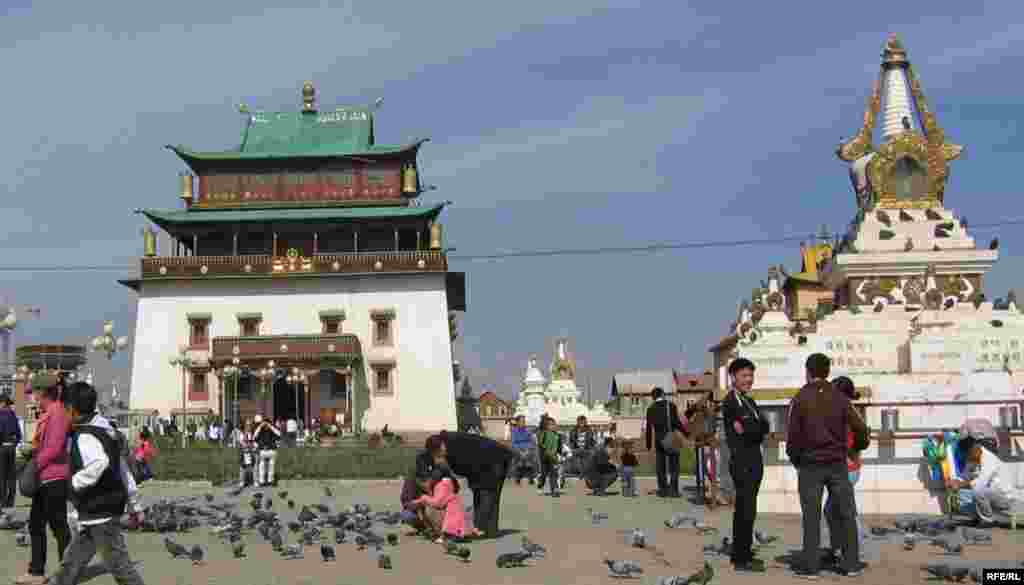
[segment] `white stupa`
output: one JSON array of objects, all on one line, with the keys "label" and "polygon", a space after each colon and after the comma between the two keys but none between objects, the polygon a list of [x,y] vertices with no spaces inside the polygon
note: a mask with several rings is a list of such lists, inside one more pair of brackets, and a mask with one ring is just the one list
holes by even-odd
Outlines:
[{"label": "white stupa", "polygon": [[537,367],[536,358],[531,357],[523,381],[523,386],[517,402],[516,415],[526,415],[528,425],[533,426],[538,423],[541,415],[545,413],[555,419],[559,426],[573,426],[579,416],[585,416],[591,424],[602,425],[611,423],[611,417],[602,404],[590,409],[580,398],[580,392],[575,383],[576,371],[575,364],[567,349],[568,340],[563,338],[556,341],[554,358],[550,367],[551,379],[548,383]]}]

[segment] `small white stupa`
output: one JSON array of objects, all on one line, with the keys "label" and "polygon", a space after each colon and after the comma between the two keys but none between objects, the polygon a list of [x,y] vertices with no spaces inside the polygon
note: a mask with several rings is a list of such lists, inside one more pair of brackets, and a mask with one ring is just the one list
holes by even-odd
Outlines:
[{"label": "small white stupa", "polygon": [[541,415],[545,413],[555,419],[559,426],[573,426],[579,416],[585,416],[592,425],[605,425],[611,423],[611,417],[602,404],[592,410],[580,398],[580,392],[575,382],[576,372],[575,363],[568,350],[568,340],[563,338],[556,341],[554,357],[550,367],[551,379],[548,383],[537,367],[536,357],[531,357],[523,382],[523,386],[517,402],[516,415],[526,415],[528,425],[533,426],[538,423]]}]

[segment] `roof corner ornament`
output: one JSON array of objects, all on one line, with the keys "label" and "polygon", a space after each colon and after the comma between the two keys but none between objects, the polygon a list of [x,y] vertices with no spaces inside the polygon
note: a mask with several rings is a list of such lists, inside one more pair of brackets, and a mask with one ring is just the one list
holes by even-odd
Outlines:
[{"label": "roof corner ornament", "polygon": [[316,113],[316,103],[315,105],[316,97],[316,91],[312,81],[306,81],[303,85],[302,89],[303,107],[303,113]]},{"label": "roof corner ornament", "polygon": [[836,151],[837,157],[846,162],[853,162],[873,152],[873,132],[878,114],[881,108],[881,76],[874,83],[872,94],[868,99],[864,114],[862,127],[858,133],[848,141],[840,144]]}]

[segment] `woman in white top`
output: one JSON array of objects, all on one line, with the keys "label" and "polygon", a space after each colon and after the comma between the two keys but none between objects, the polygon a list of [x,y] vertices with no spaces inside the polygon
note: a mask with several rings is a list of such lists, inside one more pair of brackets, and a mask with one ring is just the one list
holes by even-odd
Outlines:
[{"label": "woman in white top", "polygon": [[1007,514],[1012,508],[1024,506],[1024,474],[1020,463],[1003,462],[997,455],[976,441],[967,448],[967,469],[965,473],[966,479],[962,480],[952,479],[948,481],[949,487],[960,489],[969,489],[973,492],[978,519],[984,524],[994,524],[996,514]]}]

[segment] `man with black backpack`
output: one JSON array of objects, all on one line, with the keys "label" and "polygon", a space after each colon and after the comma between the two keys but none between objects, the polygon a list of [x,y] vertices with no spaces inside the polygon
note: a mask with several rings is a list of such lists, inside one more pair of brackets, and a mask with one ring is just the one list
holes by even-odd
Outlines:
[{"label": "man with black backpack", "polygon": [[73,509],[69,519],[74,534],[64,555],[60,570],[51,581],[57,585],[75,585],[95,554],[100,553],[109,571],[119,585],[143,585],[143,580],[130,557],[119,519],[128,510],[132,524],[142,523],[142,510],[137,499],[137,488],[124,457],[125,437],[96,411],[97,393],[88,383],[80,382],[69,387],[66,405],[73,422],[71,435],[69,497]]}]

